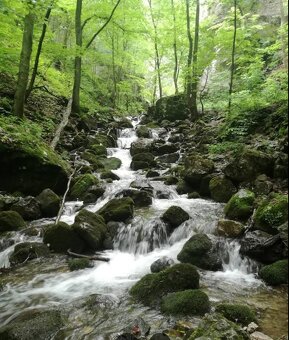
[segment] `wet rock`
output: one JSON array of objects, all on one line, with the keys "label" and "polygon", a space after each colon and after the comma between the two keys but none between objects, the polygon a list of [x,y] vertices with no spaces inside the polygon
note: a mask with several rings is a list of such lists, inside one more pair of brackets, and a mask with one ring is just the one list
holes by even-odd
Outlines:
[{"label": "wet rock", "polygon": [[105,170],[107,171],[116,170],[120,168],[122,163],[120,159],[113,157],[112,157],[105,159],[101,160],[101,164],[102,163]]},{"label": "wet rock", "polygon": [[287,284],[288,282],[288,260],[282,260],[274,263],[270,265],[264,267],[260,270],[259,275],[267,284],[273,286],[277,286],[283,284]]},{"label": "wet rock", "polygon": [[0,194],[0,212],[10,210],[11,206],[19,201],[20,198],[18,197],[3,195]]},{"label": "wet rock", "polygon": [[140,190],[145,191],[146,191],[152,194],[154,189],[153,188],[151,185],[148,180],[137,180],[133,182],[132,182],[130,186],[131,188]]},{"label": "wet rock", "polygon": [[91,152],[87,150],[81,154],[81,158],[86,161],[90,164],[94,171],[98,171],[102,169],[104,169],[105,166],[103,164],[99,156],[93,155],[95,154]]},{"label": "wet rock", "polygon": [[121,335],[116,338],[116,340],[137,340],[138,338],[133,335],[128,333],[125,333]]},{"label": "wet rock", "polygon": [[218,304],[216,308],[216,312],[221,314],[229,320],[238,323],[243,324],[241,325],[246,326],[252,322],[256,322],[256,317],[255,313],[252,309],[245,305],[233,304]]},{"label": "wet rock", "polygon": [[161,218],[167,225],[167,230],[169,235],[170,234],[179,226],[186,221],[190,219],[190,217],[188,213],[181,208],[177,206],[172,206],[165,212]]},{"label": "wet rock", "polygon": [[130,120],[126,118],[121,118],[121,119],[116,121],[115,123],[117,128],[120,129],[133,128],[133,126]]},{"label": "wet rock", "polygon": [[41,217],[41,213],[40,206],[38,202],[34,197],[30,196],[29,196],[25,198],[20,198],[18,202],[12,205],[11,208],[12,211],[16,211],[18,213],[22,216],[24,220],[30,221],[39,219]]},{"label": "wet rock", "polygon": [[250,335],[250,340],[273,340],[272,338],[268,336],[263,333],[259,332],[255,332]]},{"label": "wet rock", "polygon": [[166,256],[163,257],[157,260],[152,264],[150,268],[152,273],[159,273],[159,272],[164,270],[174,265],[175,264],[174,260]]},{"label": "wet rock", "polygon": [[143,139],[140,139],[136,141],[137,142],[132,143],[130,151],[131,155],[133,156],[140,153],[145,153],[150,152],[151,145],[152,143],[150,140],[141,138]]},{"label": "wet rock", "polygon": [[244,234],[245,230],[245,226],[241,223],[235,221],[229,220],[220,220],[218,221],[217,230],[217,234],[220,236],[235,238],[239,237]]},{"label": "wet rock", "polygon": [[124,222],[129,219],[133,217],[134,213],[134,203],[132,199],[128,197],[124,197],[126,198],[117,199],[113,199],[110,201],[102,208],[96,213],[100,215],[101,215],[107,223],[111,221],[122,222]]},{"label": "wet rock", "polygon": [[255,194],[254,193],[250,191],[245,189],[241,189],[240,191],[233,196],[227,204],[225,208],[225,212],[226,216],[230,219],[244,221],[248,219],[251,215],[253,213],[254,209]]},{"label": "wet rock", "polygon": [[149,339],[152,340],[170,340],[170,337],[162,333],[157,333],[159,334],[155,334]]},{"label": "wet rock", "polygon": [[107,223],[107,228],[112,239],[116,236],[117,236],[119,229],[123,228],[125,225],[124,223],[112,221]]},{"label": "wet rock", "polygon": [[134,201],[135,207],[140,207],[138,208],[146,207],[150,206],[152,203],[152,194],[146,191],[142,190],[140,190],[128,189],[123,191],[117,196],[130,197]]},{"label": "wet rock", "polygon": [[286,247],[282,239],[281,235],[277,235],[273,236],[267,233],[260,231],[247,232],[244,237],[241,241],[240,253],[251,258],[266,264],[270,264],[282,259],[284,259],[286,251]]},{"label": "wet rock", "polygon": [[10,340],[27,340],[40,339],[47,340],[57,336],[57,332],[64,326],[64,321],[60,311],[56,310],[50,310],[46,311],[40,310],[31,310],[23,312],[11,321],[5,326],[0,329],[0,338]]},{"label": "wet rock", "polygon": [[178,145],[169,143],[165,144],[159,144],[158,142],[154,142],[151,147],[152,153],[156,156],[161,156],[171,154],[173,154],[179,151],[179,149]]},{"label": "wet rock", "polygon": [[153,178],[158,177],[160,176],[159,172],[153,170],[149,170],[146,175],[147,178]]},{"label": "wet rock", "polygon": [[123,329],[123,332],[127,332],[135,335],[139,337],[141,336],[143,337],[149,335],[151,327],[149,325],[143,318],[139,317],[136,319]]},{"label": "wet rock", "polygon": [[227,203],[231,198],[237,191],[237,190],[232,181],[223,176],[217,176],[212,178],[209,184],[210,192],[212,199],[218,202],[225,203]]},{"label": "wet rock", "polygon": [[140,138],[151,138],[151,132],[149,128],[145,126],[139,126],[136,131],[137,136]]},{"label": "wet rock", "polygon": [[89,148],[96,156],[105,157],[107,157],[107,149],[104,145],[96,144],[92,144],[94,145],[90,145]]},{"label": "wet rock", "polygon": [[78,176],[75,180],[73,185],[70,190],[70,194],[69,195],[70,199],[75,200],[80,199],[78,200],[83,200],[86,196],[90,188],[96,185],[99,185],[99,181],[94,175],[90,174],[86,174],[84,175]]},{"label": "wet rock", "polygon": [[85,204],[95,203],[100,197],[102,197],[105,191],[105,189],[104,188],[99,186],[100,185],[94,185],[90,187],[87,192],[83,198],[84,205]]},{"label": "wet rock", "polygon": [[194,266],[187,264],[178,264],[165,270],[158,273],[146,275],[131,288],[130,293],[135,299],[141,302],[146,305],[152,306],[157,304],[163,296],[169,293],[191,289],[199,289],[199,274]]},{"label": "wet rock", "polygon": [[158,156],[156,160],[158,160],[156,161],[160,163],[171,164],[175,163],[179,160],[180,156],[179,153],[170,153],[172,154],[161,155],[163,156]]},{"label": "wet rock", "polygon": [[71,271],[75,271],[93,267],[93,263],[88,259],[84,258],[76,258],[74,259],[69,259],[68,262],[68,266],[70,270]]},{"label": "wet rock", "polygon": [[176,190],[178,194],[182,195],[184,194],[188,194],[196,191],[189,185],[189,184],[182,180],[178,182]]},{"label": "wet rock", "polygon": [[16,245],[12,254],[10,255],[9,260],[12,265],[20,264],[28,260],[32,260],[36,258],[46,257],[50,257],[50,252],[48,247],[45,244],[37,242],[24,242],[26,243],[21,243]]},{"label": "wet rock", "polygon": [[105,171],[101,173],[101,179],[109,179],[113,180],[113,181],[121,179],[118,177],[120,176],[118,176],[111,171]]},{"label": "wet rock", "polygon": [[167,178],[166,176],[164,183],[167,185],[176,185],[178,182],[178,178],[174,176],[168,176]]},{"label": "wet rock", "polygon": [[22,229],[26,227],[26,224],[21,215],[18,213],[14,211],[7,211],[3,212],[0,212],[0,232],[12,231]]},{"label": "wet rock", "polygon": [[61,201],[59,196],[55,194],[52,190],[48,189],[46,189],[39,194],[36,198],[40,206],[41,212],[43,217],[53,217],[57,216],[60,206]]},{"label": "wet rock", "polygon": [[265,174],[269,176],[273,176],[274,163],[272,158],[266,154],[255,149],[245,149],[241,155],[237,155],[236,158],[231,161],[224,170],[225,175],[234,181],[241,183],[241,182],[254,180],[258,175]]},{"label": "wet rock", "polygon": [[46,226],[43,237],[43,242],[49,246],[49,248],[59,253],[66,253],[68,249],[77,253],[81,253],[85,246],[84,242],[82,240],[69,225],[63,222],[61,222],[55,225]]},{"label": "wet rock", "polygon": [[92,250],[103,250],[103,243],[107,230],[105,222],[102,216],[98,215],[84,209],[79,212],[79,214],[75,217],[75,222],[72,226],[72,230],[83,240],[88,248]]},{"label": "wet rock", "polygon": [[188,290],[169,294],[162,299],[161,305],[161,309],[162,313],[172,315],[203,315],[208,312],[209,312],[210,308],[210,304],[208,296],[200,290],[196,289],[194,290]]},{"label": "wet rock", "polygon": [[200,199],[201,197],[201,195],[197,192],[193,192],[188,194],[188,199]]}]

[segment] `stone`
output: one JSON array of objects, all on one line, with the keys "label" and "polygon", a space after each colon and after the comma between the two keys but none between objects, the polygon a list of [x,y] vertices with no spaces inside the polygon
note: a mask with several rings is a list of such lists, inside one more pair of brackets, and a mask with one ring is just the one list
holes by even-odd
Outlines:
[{"label": "stone", "polygon": [[273,184],[268,178],[266,175],[261,175],[259,176],[258,176],[254,183],[254,192],[258,195],[269,195],[270,193],[273,189]]},{"label": "stone", "polygon": [[188,213],[181,208],[177,206],[172,206],[165,212],[161,218],[167,225],[167,230],[169,235],[170,234],[178,227],[183,223],[188,220],[190,219],[190,217]]},{"label": "stone", "polygon": [[55,194],[52,190],[48,189],[44,189],[36,198],[40,206],[41,212],[43,217],[47,217],[48,218],[57,216],[58,213],[60,208],[61,200],[59,196]]},{"label": "stone", "polygon": [[170,153],[172,154],[167,154],[160,156],[158,156],[156,160],[157,160],[158,163],[172,164],[176,163],[179,159],[180,157],[179,153]]},{"label": "stone", "polygon": [[0,232],[13,231],[19,230],[20,229],[24,229],[26,226],[26,224],[21,215],[20,214],[14,211],[7,211],[3,212],[0,212]]},{"label": "stone", "polygon": [[81,158],[86,161],[89,162],[90,166],[92,167],[94,171],[98,171],[105,168],[102,162],[102,158],[101,158],[98,156],[97,156],[92,152],[88,150],[87,150],[81,154]]},{"label": "stone", "polygon": [[250,337],[251,340],[273,340],[272,338],[268,336],[263,333],[259,332],[255,332],[251,334]]},{"label": "stone", "polygon": [[164,256],[157,260],[152,264],[150,268],[152,273],[159,273],[159,272],[164,270],[174,265],[175,264],[174,260],[166,256]]},{"label": "stone", "polygon": [[98,144],[94,144],[89,146],[90,149],[96,156],[107,157],[107,150],[105,146],[103,145]]},{"label": "stone", "polygon": [[250,334],[254,333],[259,327],[255,322],[252,322],[247,326],[246,331]]},{"label": "stone", "polygon": [[99,180],[93,175],[91,174],[85,174],[80,176],[79,176],[75,179],[74,183],[71,188],[70,191],[69,195],[70,199],[75,200],[83,200],[87,194],[90,188],[94,186],[99,184]]},{"label": "stone", "polygon": [[158,172],[154,170],[149,170],[146,175],[147,178],[153,178],[158,177],[160,176],[159,172]]},{"label": "stone", "polygon": [[217,229],[217,233],[220,237],[221,236],[232,238],[237,238],[243,235],[245,231],[245,227],[242,223],[230,220],[219,220],[218,222]]},{"label": "stone", "polygon": [[135,207],[141,208],[150,206],[152,203],[152,194],[148,192],[143,190],[128,189],[123,191],[118,195],[116,196],[130,197],[134,201]]},{"label": "stone", "polygon": [[140,138],[151,138],[151,132],[149,128],[145,126],[139,126],[136,131],[137,136]]},{"label": "stone", "polygon": [[11,208],[12,211],[16,211],[18,213],[22,216],[24,220],[29,221],[36,220],[40,218],[41,217],[41,213],[40,206],[38,202],[34,197],[30,196],[24,198],[20,198],[18,202],[12,205]]},{"label": "stone", "polygon": [[216,176],[211,179],[211,180],[209,184],[210,193],[213,200],[217,202],[223,203],[227,203],[231,198],[237,191],[237,190],[232,181],[227,178],[223,176]]},{"label": "stone", "polygon": [[113,199],[107,203],[104,207],[100,209],[97,213],[103,217],[106,223],[110,222],[111,221],[120,222],[124,222],[133,217],[134,213],[134,204],[133,200],[129,197],[124,197],[126,198],[114,199]]},{"label": "stone", "polygon": [[10,210],[11,206],[19,201],[20,198],[18,197],[3,195],[0,194],[0,212]]},{"label": "stone", "polygon": [[161,144],[157,142],[154,142],[151,147],[152,153],[156,156],[162,156],[170,154],[173,154],[179,151],[179,147],[175,144],[168,143],[164,144]]},{"label": "stone", "polygon": [[116,340],[138,340],[138,338],[133,335],[128,333],[125,333],[121,335],[116,338]]},{"label": "stone", "polygon": [[170,337],[165,334],[161,333],[156,333],[158,334],[154,334],[150,339],[151,340],[170,340]]},{"label": "stone", "polygon": [[277,286],[283,284],[287,284],[288,282],[288,259],[284,260],[278,261],[270,265],[263,267],[259,272],[259,276],[269,285],[273,286]]},{"label": "stone", "polygon": [[93,267],[93,265],[89,259],[85,258],[77,258],[73,259],[69,259],[68,262],[68,266],[70,271],[75,271]]},{"label": "stone", "polygon": [[256,317],[255,313],[252,309],[245,305],[233,304],[220,304],[216,306],[216,312],[221,314],[229,320],[238,323],[243,324],[241,325],[246,326],[252,322],[256,322]]},{"label": "stone", "polygon": [[151,146],[152,142],[150,140],[141,138],[142,139],[137,140],[137,141],[132,143],[130,150],[131,155],[133,156],[140,153],[145,153],[150,152],[151,148]]},{"label": "stone", "polygon": [[152,118],[158,121],[167,120],[170,122],[173,122],[177,120],[184,120],[188,118],[189,117],[189,113],[187,109],[187,105],[186,100],[184,95],[174,95],[172,96],[164,97],[158,100],[156,103],[155,111],[151,111],[153,112],[153,114]]},{"label": "stone", "polygon": [[108,158],[101,160],[101,164],[102,163],[105,170],[107,171],[116,170],[120,168],[122,164],[121,160],[115,157],[112,157]]},{"label": "stone", "polygon": [[126,327],[123,330],[123,332],[126,332],[134,334],[138,336],[139,338],[140,336],[144,337],[148,335],[149,335],[151,328],[149,325],[143,318],[139,317],[138,317]]},{"label": "stone", "polygon": [[255,193],[254,195],[254,193],[250,191],[245,189],[242,189],[239,191],[230,199],[225,208],[225,213],[227,218],[231,219],[235,220],[234,219],[242,221],[246,221],[252,214],[254,210]]},{"label": "stone", "polygon": [[37,242],[25,242],[16,245],[13,252],[12,253],[9,258],[10,263],[13,265],[20,264],[24,262],[28,259],[28,260],[32,260],[38,258],[44,257],[49,257],[50,253],[49,248],[45,244]]},{"label": "stone", "polygon": [[118,176],[111,171],[105,171],[101,173],[101,179],[110,179],[114,181],[120,180],[119,176]]}]

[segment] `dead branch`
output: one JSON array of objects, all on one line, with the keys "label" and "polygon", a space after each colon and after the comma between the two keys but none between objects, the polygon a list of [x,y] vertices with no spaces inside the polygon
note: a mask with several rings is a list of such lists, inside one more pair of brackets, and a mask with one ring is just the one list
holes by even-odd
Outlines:
[{"label": "dead branch", "polygon": [[73,252],[69,249],[68,248],[67,253],[71,256],[77,258],[85,258],[91,260],[101,261],[105,262],[109,262],[110,260],[111,259],[95,255],[94,256],[90,256],[79,254]]}]

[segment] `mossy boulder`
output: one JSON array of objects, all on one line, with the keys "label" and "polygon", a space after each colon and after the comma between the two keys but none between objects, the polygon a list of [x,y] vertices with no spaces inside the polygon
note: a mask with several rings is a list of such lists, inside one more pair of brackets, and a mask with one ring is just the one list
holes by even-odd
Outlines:
[{"label": "mossy boulder", "polygon": [[133,217],[134,213],[134,202],[131,198],[127,197],[123,198],[117,199],[113,199],[110,201],[102,208],[96,213],[100,215],[101,215],[107,223],[111,221],[120,222],[124,222],[129,219]]},{"label": "mossy boulder", "polygon": [[266,200],[258,207],[254,216],[254,225],[256,229],[275,234],[278,233],[277,227],[278,227],[288,221],[288,195],[284,195],[278,194],[274,198],[270,200]]},{"label": "mossy boulder", "polygon": [[200,185],[203,178],[214,171],[214,163],[206,157],[200,154],[195,153],[189,156],[185,159],[185,169],[183,173],[184,178],[187,183],[191,186],[196,189],[200,188]]},{"label": "mossy boulder", "polygon": [[121,192],[120,195],[124,197],[130,197],[134,201],[135,207],[141,208],[150,206],[152,203],[152,194],[149,192],[144,190],[128,189]]},{"label": "mossy boulder", "polygon": [[184,120],[188,118],[189,116],[189,112],[187,108],[187,105],[186,100],[184,95],[174,95],[172,96],[164,97],[160,99],[156,102],[156,105],[155,110],[151,110],[150,113],[153,113],[151,117],[157,121],[168,120],[169,122],[173,122],[179,120]]},{"label": "mossy boulder", "polygon": [[107,230],[105,222],[102,216],[98,215],[87,210],[83,209],[79,213],[76,217],[73,226],[72,224],[72,229],[85,243],[87,247],[92,250],[103,250],[103,244]]},{"label": "mossy boulder", "polygon": [[160,258],[154,262],[152,264],[150,268],[152,273],[159,273],[159,272],[164,270],[174,265],[175,263],[173,259],[166,256]]},{"label": "mossy boulder", "polygon": [[132,161],[141,162],[139,161],[145,162],[152,166],[156,164],[156,163],[154,159],[155,158],[153,154],[151,153],[145,152],[147,153],[141,153],[137,154],[132,157]]},{"label": "mossy boulder", "polygon": [[131,288],[130,293],[135,299],[141,302],[146,305],[152,306],[158,304],[161,298],[166,294],[180,291],[199,288],[199,274],[194,266],[187,264],[178,264],[158,273],[153,274],[149,274],[145,276]]},{"label": "mossy boulder", "polygon": [[173,232],[176,228],[186,221],[190,219],[190,217],[188,213],[181,208],[177,206],[172,206],[163,214],[161,218],[167,225],[167,230],[169,234]]},{"label": "mossy boulder", "polygon": [[221,314],[231,321],[242,324],[243,326],[247,326],[248,325],[252,322],[256,322],[256,316],[254,311],[249,307],[245,305],[233,304],[220,304],[216,306],[216,312]]},{"label": "mossy boulder", "polygon": [[36,198],[40,206],[41,212],[43,217],[56,217],[60,208],[61,201],[60,197],[56,194],[50,189],[46,189],[39,194]]},{"label": "mossy boulder", "polygon": [[10,210],[11,206],[19,201],[19,197],[10,196],[8,195],[1,195],[0,193],[0,212]]},{"label": "mossy boulder", "polygon": [[186,182],[184,180],[180,180],[177,184],[176,190],[179,195],[188,194],[194,192],[196,192],[195,189]]},{"label": "mossy boulder", "polygon": [[20,198],[16,203],[11,206],[10,210],[15,211],[20,214],[23,218],[24,220],[29,221],[36,220],[40,218],[41,217],[41,213],[40,206],[38,202],[34,197],[30,196],[24,198]]},{"label": "mossy boulder", "polygon": [[81,158],[85,160],[90,163],[90,164],[94,171],[98,171],[105,168],[102,162],[102,158],[87,150],[81,154]]},{"label": "mossy boulder", "polygon": [[51,254],[50,253],[49,249],[45,244],[37,242],[24,242],[26,243],[21,243],[16,245],[12,254],[10,255],[9,260],[12,265],[19,264],[23,263],[24,261],[42,257],[47,257]]},{"label": "mossy boulder", "polygon": [[224,170],[225,175],[229,178],[239,183],[246,181],[250,181],[255,180],[258,175],[265,174],[272,177],[274,170],[274,162],[272,157],[265,153],[254,149],[250,149],[246,148],[242,153],[238,155],[228,164]]},{"label": "mossy boulder", "polygon": [[47,244],[50,249],[58,253],[66,253],[68,249],[77,253],[81,253],[85,246],[84,242],[79,236],[72,228],[72,227],[67,224],[63,222],[59,222],[58,224],[47,226],[45,229],[43,237],[43,243]]},{"label": "mossy boulder", "polygon": [[225,208],[225,213],[227,218],[232,219],[240,220],[241,221],[245,221],[250,217],[254,210],[254,208],[255,194],[249,190],[243,189],[239,191],[230,199]]},{"label": "mossy boulder", "polygon": [[94,175],[90,174],[83,174],[85,175],[78,176],[75,180],[74,184],[71,188],[69,196],[72,200],[77,200],[75,199],[83,200],[86,196],[89,191],[90,188],[94,186],[99,184],[99,181]]},{"label": "mossy boulder", "polygon": [[105,170],[107,171],[116,170],[120,168],[122,164],[121,160],[117,158],[113,157],[109,157],[111,158],[108,158],[101,160],[101,164],[102,163]]},{"label": "mossy boulder", "polygon": [[60,310],[41,310],[34,309],[25,311],[20,314],[6,325],[0,328],[0,338],[4,340],[26,340],[41,339],[46,340],[54,338],[57,334],[60,329],[64,327],[65,321],[61,314]]},{"label": "mossy boulder", "polygon": [[241,340],[249,340],[250,338],[248,334],[239,326],[233,322],[230,321],[220,314],[215,313],[213,314],[207,314],[202,320],[195,331],[189,336],[188,340],[204,339],[209,340],[209,339],[220,340],[228,339]]},{"label": "mossy boulder", "polygon": [[232,181],[227,178],[223,176],[215,176],[210,180],[209,187],[212,199],[216,201],[216,202],[227,203],[230,199],[237,191],[237,190]]},{"label": "mossy boulder", "polygon": [[200,290],[196,289],[197,290],[188,290],[169,294],[162,299],[161,305],[161,309],[162,313],[172,315],[203,315],[208,312],[209,312],[210,308],[210,304],[209,299],[206,293],[205,293]]},{"label": "mossy boulder", "polygon": [[151,148],[152,152],[155,156],[159,156],[176,153],[179,149],[178,145],[170,143],[164,143],[164,144],[157,142],[156,142],[152,144]]},{"label": "mossy boulder", "polygon": [[0,212],[0,232],[13,231],[25,228],[26,226],[26,224],[24,220],[20,214],[14,211],[7,211],[3,212]]},{"label": "mossy boulder", "polygon": [[137,140],[137,141],[132,143],[130,150],[131,155],[133,156],[140,153],[145,153],[150,152],[152,143],[150,140],[141,138],[142,139]]},{"label": "mossy boulder", "polygon": [[101,179],[108,179],[113,180],[113,181],[121,179],[118,177],[120,176],[118,176],[111,171],[103,171],[101,174]]},{"label": "mossy boulder", "polygon": [[139,126],[136,131],[137,136],[140,138],[149,138],[151,137],[151,133],[149,128],[145,126]]},{"label": "mossy boulder", "polygon": [[196,234],[189,239],[185,244],[182,250],[177,257],[180,262],[185,263],[189,263],[203,269],[208,270],[216,271],[222,269],[222,262],[218,255],[213,251],[213,244],[207,235],[203,234]]},{"label": "mossy boulder", "polygon": [[68,266],[70,271],[75,271],[84,269],[93,267],[92,266],[91,261],[89,259],[85,258],[78,258],[74,259],[69,259],[68,262]]},{"label": "mossy boulder", "polygon": [[135,171],[140,170],[146,170],[150,168],[150,166],[148,162],[144,161],[132,161],[130,167],[131,169]]},{"label": "mossy boulder", "polygon": [[245,227],[242,223],[235,221],[231,220],[227,220],[221,219],[223,220],[219,220],[217,226],[217,233],[220,237],[221,236],[232,238],[237,238],[243,235],[245,231]]},{"label": "mossy boulder", "polygon": [[130,120],[126,118],[122,118],[118,120],[115,123],[115,124],[119,130],[120,129],[133,128],[133,126]]},{"label": "mossy boulder", "polygon": [[90,149],[96,156],[105,157],[107,156],[107,150],[105,146],[103,145],[98,144],[94,144],[89,146]]},{"label": "mossy boulder", "polygon": [[273,286],[277,286],[283,284],[287,284],[288,282],[288,259],[284,260],[278,261],[273,264],[264,267],[260,270],[259,275],[267,284]]}]

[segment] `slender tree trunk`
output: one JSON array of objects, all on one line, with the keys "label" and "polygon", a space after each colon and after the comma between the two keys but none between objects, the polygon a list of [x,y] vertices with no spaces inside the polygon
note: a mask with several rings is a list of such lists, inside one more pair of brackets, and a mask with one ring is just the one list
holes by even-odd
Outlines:
[{"label": "slender tree trunk", "polygon": [[26,92],[26,102],[33,89],[37,74],[40,58],[41,53],[43,44],[45,37],[47,29],[47,24],[50,17],[54,1],[55,0],[53,0],[47,10],[45,17],[41,35],[38,44],[38,46],[36,55],[34,65],[32,74],[28,88]]},{"label": "slender tree trunk", "polygon": [[13,113],[18,116],[22,118],[24,115],[24,109],[26,90],[28,82],[31,56],[33,44],[33,40],[34,20],[35,20],[34,15],[31,10],[25,17],[24,22],[24,30],[23,35],[22,48],[20,60],[18,78],[17,85],[14,100]]},{"label": "slender tree trunk", "polygon": [[[288,62],[287,43],[286,34],[283,32],[281,32],[282,49],[283,59],[283,64],[285,68],[288,68]],[[288,21],[285,15],[284,5],[283,0],[279,0],[280,4],[281,23],[281,28],[287,24],[288,24]]]},{"label": "slender tree trunk", "polygon": [[176,96],[179,92],[178,85],[178,62],[177,43],[177,38],[176,19],[176,14],[174,0],[171,0],[174,27],[173,26],[174,34],[174,44],[173,42],[174,56],[175,62],[173,80],[174,78],[175,92]]},{"label": "slender tree trunk", "polygon": [[77,51],[76,52],[77,54],[75,58],[74,81],[72,105],[72,112],[75,113],[80,113],[80,87],[81,83],[82,61],[82,55],[81,57],[82,51],[82,25],[81,21],[82,11],[82,0],[77,0],[76,14],[75,17],[76,40]]},{"label": "slender tree trunk", "polygon": [[193,59],[192,82],[192,89],[191,87],[192,93],[192,104],[191,109],[192,119],[194,120],[198,118],[197,98],[198,80],[198,61],[199,39],[200,17],[200,0],[197,0],[196,9],[195,33]]},{"label": "slender tree trunk", "polygon": [[115,41],[114,30],[113,28],[112,39],[112,64],[113,82],[113,86],[112,97],[113,107],[115,110],[116,106],[117,90],[117,76],[116,71],[115,54]]},{"label": "slender tree trunk", "polygon": [[237,29],[237,0],[234,0],[234,27],[233,44],[232,51],[231,72],[229,88],[229,104],[228,106],[229,110],[229,114],[231,112],[232,102],[232,98],[234,83],[235,63],[236,49]]},{"label": "slender tree trunk", "polygon": [[156,60],[156,66],[158,79],[159,93],[160,98],[164,97],[163,96],[162,82],[161,73],[160,66],[161,68],[161,62],[158,44],[158,34],[157,27],[154,16],[153,11],[152,4],[152,0],[148,0],[148,4],[149,3],[151,17],[154,29],[154,44]]},{"label": "slender tree trunk", "polygon": [[189,49],[187,65],[186,85],[186,89],[187,101],[189,111],[191,111],[192,103],[191,92],[192,94],[192,69],[193,49],[193,39],[191,33],[191,29],[190,8],[190,0],[186,0],[186,8],[187,28],[187,32],[189,43]]}]

